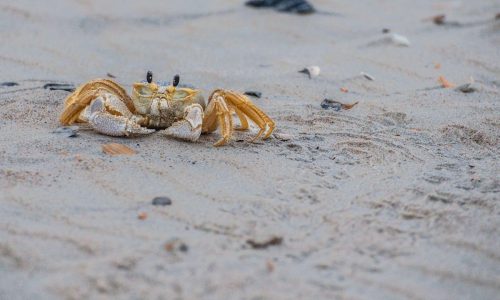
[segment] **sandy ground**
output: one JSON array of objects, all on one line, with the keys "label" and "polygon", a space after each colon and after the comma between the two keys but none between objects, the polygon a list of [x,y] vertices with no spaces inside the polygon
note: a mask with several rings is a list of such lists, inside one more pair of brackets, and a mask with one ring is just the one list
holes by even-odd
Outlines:
[{"label": "sandy ground", "polygon": [[[114,1],[19,1],[0,2],[0,82],[15,81],[20,85],[0,88],[0,299],[217,299],[497,299],[500,292],[500,22],[492,19],[500,10],[499,1],[312,1],[321,13],[303,17],[245,8],[240,1]],[[237,134],[231,145],[221,148],[210,147],[219,136],[210,135],[193,144],[168,139],[158,134],[135,139],[113,138],[82,129],[76,139],[53,133],[67,92],[42,89],[46,82],[68,82],[76,84],[111,73],[129,89],[133,81],[143,80],[146,70],[153,70],[157,79],[169,80],[178,72],[182,81],[208,91],[218,87],[261,91],[265,97],[255,100],[278,124],[277,132],[293,135],[292,141],[274,139],[254,144],[245,141],[255,132]],[[439,87],[437,79],[441,74],[456,85],[474,78],[479,91],[469,94]],[[101,152],[102,143],[120,142],[138,151],[135,156],[113,157]],[[319,108],[324,97],[358,105],[351,110],[336,112]],[[385,42],[384,27],[409,38],[411,47],[399,47]],[[264,240],[273,236],[283,237],[283,244],[254,250],[246,240]],[[424,19],[442,13],[465,26],[438,26]],[[296,71],[314,63],[323,69],[320,76],[311,80]],[[166,195],[174,201],[170,207],[151,206],[152,198]],[[362,70],[376,78],[372,82],[358,75]],[[137,219],[140,213],[148,214],[145,220]]]}]

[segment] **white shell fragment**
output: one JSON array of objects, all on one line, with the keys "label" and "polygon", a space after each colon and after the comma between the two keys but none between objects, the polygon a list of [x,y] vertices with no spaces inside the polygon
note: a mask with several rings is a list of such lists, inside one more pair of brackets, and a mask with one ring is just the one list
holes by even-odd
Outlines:
[{"label": "white shell fragment", "polygon": [[374,77],[369,74],[364,72],[360,72],[360,75],[367,79],[371,81],[374,81],[375,79]]},{"label": "white shell fragment", "polygon": [[303,69],[304,70],[299,71],[299,73],[303,73],[308,75],[310,79],[315,77],[319,76],[320,72],[320,67],[318,66],[310,66]]},{"label": "white shell fragment", "polygon": [[401,35],[394,33],[390,35],[390,38],[392,43],[398,46],[407,47],[411,46],[410,45],[410,42],[408,38],[402,35]]}]

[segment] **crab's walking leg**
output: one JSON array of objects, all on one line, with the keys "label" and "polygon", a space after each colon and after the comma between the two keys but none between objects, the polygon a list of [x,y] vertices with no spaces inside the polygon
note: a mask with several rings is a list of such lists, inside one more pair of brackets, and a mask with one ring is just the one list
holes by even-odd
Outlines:
[{"label": "crab's walking leg", "polygon": [[264,135],[263,139],[269,138],[275,128],[275,122],[270,118],[259,108],[249,100],[246,96],[230,91],[224,91],[225,96],[227,101],[238,109],[250,118],[253,122],[259,126],[260,130],[254,140],[258,139],[263,133]]},{"label": "crab's walking leg", "polygon": [[230,110],[226,103],[224,98],[220,95],[213,95],[210,100],[205,112],[205,117],[203,121],[203,132],[212,132],[216,130],[219,124],[221,129],[221,138],[213,146],[221,146],[226,144],[230,139],[232,135],[233,131],[233,122]]},{"label": "crab's walking leg", "polygon": [[185,140],[193,141],[197,141],[201,134],[202,130],[203,113],[203,109],[201,105],[197,104],[193,104],[185,108],[184,119],[176,122],[166,129],[165,129],[164,133],[169,136]]},{"label": "crab's walking leg", "polygon": [[154,132],[155,130],[142,127],[138,124],[135,116],[126,117],[112,114],[106,110],[104,99],[100,96],[93,101],[89,109],[89,115],[88,122],[95,131],[112,136],[125,136],[143,134],[148,134]]}]

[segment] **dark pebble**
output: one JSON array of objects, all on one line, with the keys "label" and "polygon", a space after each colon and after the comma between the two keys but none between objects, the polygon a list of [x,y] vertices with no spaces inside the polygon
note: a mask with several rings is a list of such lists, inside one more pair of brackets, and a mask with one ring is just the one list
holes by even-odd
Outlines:
[{"label": "dark pebble", "polygon": [[386,34],[390,32],[390,29],[386,28],[383,28],[382,31],[382,33]]},{"label": "dark pebble", "polygon": [[152,200],[152,204],[156,206],[163,206],[170,205],[172,204],[172,200],[170,198],[166,197],[156,197]]},{"label": "dark pebble", "polygon": [[116,78],[116,76],[110,73],[107,73],[107,76],[110,78]]},{"label": "dark pebble", "polygon": [[252,7],[261,8],[270,7],[282,12],[294,13],[301,14],[310,14],[315,12],[314,8],[311,4],[304,0],[251,0],[244,3],[248,6]]},{"label": "dark pebble", "polygon": [[4,83],[0,83],[0,86],[9,87],[16,86],[20,85],[18,83],[14,82],[2,82]]},{"label": "dark pebble", "polygon": [[258,98],[261,98],[262,94],[261,92],[255,91],[247,91],[243,93],[246,95],[251,96]]},{"label": "dark pebble", "polygon": [[179,246],[179,251],[183,252],[187,252],[189,249],[187,245],[183,243]]},{"label": "dark pebble", "polygon": [[324,109],[332,109],[335,111],[340,111],[342,108],[342,104],[338,102],[328,99],[324,99],[321,104],[321,107]]},{"label": "dark pebble", "polygon": [[59,127],[52,133],[61,134],[67,137],[73,138],[78,136],[78,132],[79,128],[78,126],[61,126],[63,127]]},{"label": "dark pebble", "polygon": [[66,84],[52,83],[48,83],[43,86],[44,89],[55,90],[61,90],[65,91],[72,92],[75,90],[75,86],[71,84]]},{"label": "dark pebble", "polygon": [[472,93],[477,91],[477,88],[471,83],[468,83],[461,85],[456,88],[457,91],[460,91],[464,93]]}]

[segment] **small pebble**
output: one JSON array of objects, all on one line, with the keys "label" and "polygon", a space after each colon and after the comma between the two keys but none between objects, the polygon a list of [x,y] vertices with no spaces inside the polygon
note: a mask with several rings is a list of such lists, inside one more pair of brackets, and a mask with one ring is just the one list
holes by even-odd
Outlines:
[{"label": "small pebble", "polygon": [[304,68],[305,69],[299,71],[299,73],[303,73],[308,75],[310,79],[315,77],[319,76],[320,72],[320,67],[318,66],[311,66]]},{"label": "small pebble", "polygon": [[55,90],[61,90],[65,91],[72,92],[75,90],[75,86],[71,84],[66,84],[52,83],[48,83],[43,86],[44,89]]},{"label": "small pebble", "polygon": [[311,4],[304,0],[250,0],[245,3],[246,7],[247,6],[258,8],[262,8],[271,7],[277,10],[277,11],[293,13],[302,14],[310,14],[315,12],[314,8]]},{"label": "small pebble", "polygon": [[390,32],[390,29],[386,28],[383,28],[382,31],[383,34],[386,34]]},{"label": "small pebble", "polygon": [[456,88],[456,90],[465,93],[472,93],[477,91],[477,89],[474,84],[475,83],[468,83],[461,85]]},{"label": "small pebble", "polygon": [[360,75],[367,79],[371,81],[374,81],[375,79],[374,77],[369,74],[364,72],[360,72]]},{"label": "small pebble", "polygon": [[348,110],[352,108],[358,104],[358,102],[356,102],[352,104],[345,104],[335,100],[328,99],[324,99],[321,104],[321,107],[324,109],[332,109],[336,111],[340,111],[341,109]]},{"label": "small pebble", "polygon": [[19,84],[15,82],[2,82],[4,83],[0,83],[0,86],[7,87],[18,86]]},{"label": "small pebble", "polygon": [[107,75],[109,78],[116,78],[116,76],[108,72]]},{"label": "small pebble", "polygon": [[167,252],[172,252],[176,251],[185,252],[183,253],[188,252],[189,248],[186,244],[179,239],[177,238],[175,238],[165,243],[164,248]]},{"label": "small pebble", "polygon": [[143,220],[147,219],[147,213],[145,212],[141,212],[138,214],[138,218],[139,220]]},{"label": "small pebble", "polygon": [[446,16],[443,14],[435,16],[432,19],[435,24],[438,25],[443,25],[445,22]]},{"label": "small pebble", "polygon": [[335,111],[340,111],[342,108],[342,104],[338,102],[327,99],[324,99],[321,104],[321,107],[324,109],[331,109]]},{"label": "small pebble", "polygon": [[65,135],[63,136],[67,137],[72,137],[70,138],[77,137],[78,135],[79,126],[62,126],[62,127],[58,127],[57,129],[53,131],[53,133]]},{"label": "small pebble", "polygon": [[163,206],[170,205],[172,204],[172,200],[170,198],[166,197],[156,197],[152,200],[152,204],[156,206]]},{"label": "small pebble", "polygon": [[245,91],[244,94],[250,96],[256,97],[257,98],[261,98],[262,94],[261,92],[255,91]]}]

